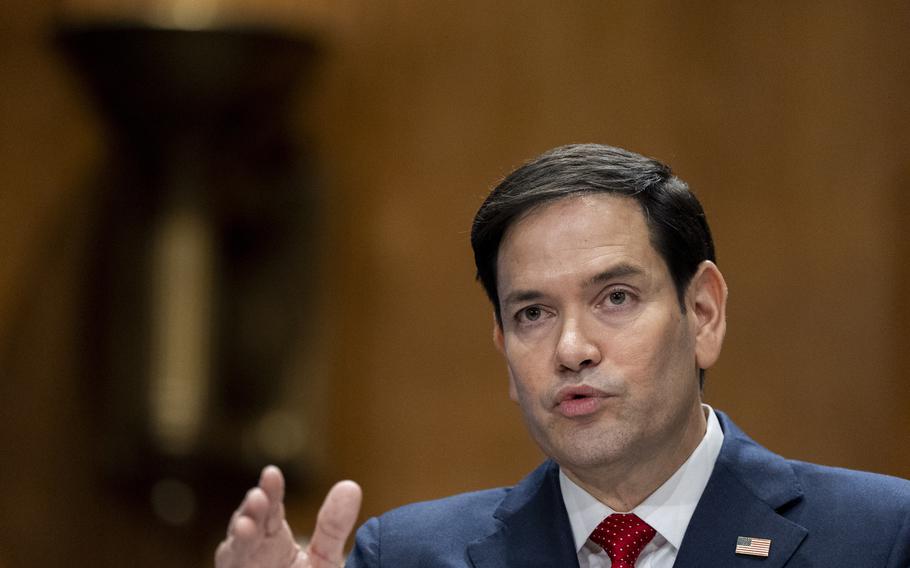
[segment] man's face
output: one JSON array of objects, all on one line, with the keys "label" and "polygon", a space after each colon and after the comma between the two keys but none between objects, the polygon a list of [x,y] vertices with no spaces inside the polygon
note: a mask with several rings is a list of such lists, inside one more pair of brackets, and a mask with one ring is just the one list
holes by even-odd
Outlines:
[{"label": "man's face", "polygon": [[648,228],[639,205],[629,198],[603,194],[567,197],[533,210],[509,227],[499,248],[497,271],[502,323],[494,329],[495,340],[508,362],[511,396],[520,406],[529,429],[542,450],[570,471],[653,462],[656,456],[691,452],[705,431],[698,377],[699,364],[708,367],[700,329],[705,320],[699,298],[686,291],[687,312],[683,314],[667,265],[651,245]]}]

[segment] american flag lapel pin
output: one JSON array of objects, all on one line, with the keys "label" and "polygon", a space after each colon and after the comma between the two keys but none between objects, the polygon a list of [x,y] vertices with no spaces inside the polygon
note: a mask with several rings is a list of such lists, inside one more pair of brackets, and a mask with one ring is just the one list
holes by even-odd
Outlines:
[{"label": "american flag lapel pin", "polygon": [[748,537],[738,536],[736,546],[735,553],[738,554],[762,557],[768,557],[772,540],[752,537]]}]

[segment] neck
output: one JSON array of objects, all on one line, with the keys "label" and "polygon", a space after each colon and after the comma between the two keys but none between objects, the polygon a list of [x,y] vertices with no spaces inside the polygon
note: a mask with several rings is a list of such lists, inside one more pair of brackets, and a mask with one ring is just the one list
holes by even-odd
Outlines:
[{"label": "neck", "polygon": [[601,502],[617,512],[628,512],[636,507],[668,480],[691,455],[704,437],[707,428],[706,413],[699,404],[698,412],[691,413],[691,418],[678,430],[680,435],[674,438],[674,443],[668,444],[664,451],[659,451],[649,455],[633,455],[628,459],[589,468],[581,468],[560,464],[561,468],[570,479]]}]

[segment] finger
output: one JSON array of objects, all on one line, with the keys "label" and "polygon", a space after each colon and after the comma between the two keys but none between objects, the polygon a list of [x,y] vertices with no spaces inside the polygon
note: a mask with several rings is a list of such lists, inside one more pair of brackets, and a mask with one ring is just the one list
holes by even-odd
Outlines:
[{"label": "finger", "polygon": [[263,490],[257,487],[249,490],[242,504],[236,513],[229,529],[229,536],[244,540],[250,539],[264,533],[264,524],[268,509],[268,499]]},{"label": "finger", "polygon": [[230,537],[241,544],[252,541],[263,534],[261,528],[255,520],[248,516],[243,515],[238,518]]},{"label": "finger", "polygon": [[285,513],[283,501],[284,496],[285,484],[283,476],[279,468],[269,465],[264,468],[260,477],[259,486],[264,492],[268,499],[268,507],[266,514],[264,526],[265,534],[269,536],[273,535],[283,528],[285,517]]},{"label": "finger", "polygon": [[241,508],[244,502],[241,502],[241,505],[233,513],[227,527],[226,536],[228,538],[233,534],[235,527],[237,521],[241,514]]},{"label": "finger", "polygon": [[329,492],[318,514],[316,526],[307,550],[313,566],[324,564],[328,566],[337,566],[343,559],[345,543],[353,528],[358,515],[362,499],[362,489],[352,481],[342,481],[335,484]]},{"label": "finger", "polygon": [[226,539],[220,543],[216,551],[215,558],[215,564],[216,568],[231,568],[234,558],[233,559],[232,543],[230,539]]},{"label": "finger", "polygon": [[237,522],[240,517],[244,515],[244,511],[248,506],[248,502],[250,491],[248,490],[243,499],[237,508],[233,513],[228,524],[226,536],[229,537],[233,534]]},{"label": "finger", "polygon": [[[253,560],[267,566],[288,566],[298,554],[299,550],[284,519],[284,511],[280,500],[283,496],[283,479],[278,468],[266,468],[261,476],[259,485],[249,490],[238,508],[233,514],[229,524],[226,539],[217,547],[215,559],[217,568],[248,568]],[[284,529],[284,534],[266,534],[272,516],[280,516],[277,526]],[[267,547],[263,549],[263,540],[273,536],[280,537]]]},{"label": "finger", "polygon": [[[251,522],[255,524],[249,516],[249,512],[251,507],[250,501],[252,489],[246,494],[238,507],[233,513],[229,522],[226,533],[226,537],[230,538],[236,534],[238,529],[238,522],[241,526],[241,532],[245,532]],[[255,504],[252,509],[256,509]]]},{"label": "finger", "polygon": [[249,546],[244,546],[236,539],[229,537],[220,543],[216,550],[215,559],[215,568],[239,568],[246,565],[249,558],[253,551]]},{"label": "finger", "polygon": [[[255,522],[246,515],[241,514],[241,508],[235,512],[228,529],[227,537],[219,545],[216,551],[216,568],[233,568],[242,566],[252,551],[251,543],[255,540],[256,532]],[[247,503],[245,498],[242,508]]]},{"label": "finger", "polygon": [[280,469],[273,465],[269,465],[262,469],[259,481],[259,487],[262,488],[270,499],[278,501],[283,501],[284,495],[285,483],[283,475]]}]

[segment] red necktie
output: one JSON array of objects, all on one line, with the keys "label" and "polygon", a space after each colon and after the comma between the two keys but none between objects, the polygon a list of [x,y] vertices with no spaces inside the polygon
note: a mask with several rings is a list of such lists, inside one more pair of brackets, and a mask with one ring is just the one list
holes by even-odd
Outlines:
[{"label": "red necktie", "polygon": [[590,537],[592,541],[601,546],[607,553],[611,559],[613,568],[634,568],[636,560],[642,550],[657,532],[635,514],[622,514],[616,513],[610,515],[596,527]]}]

